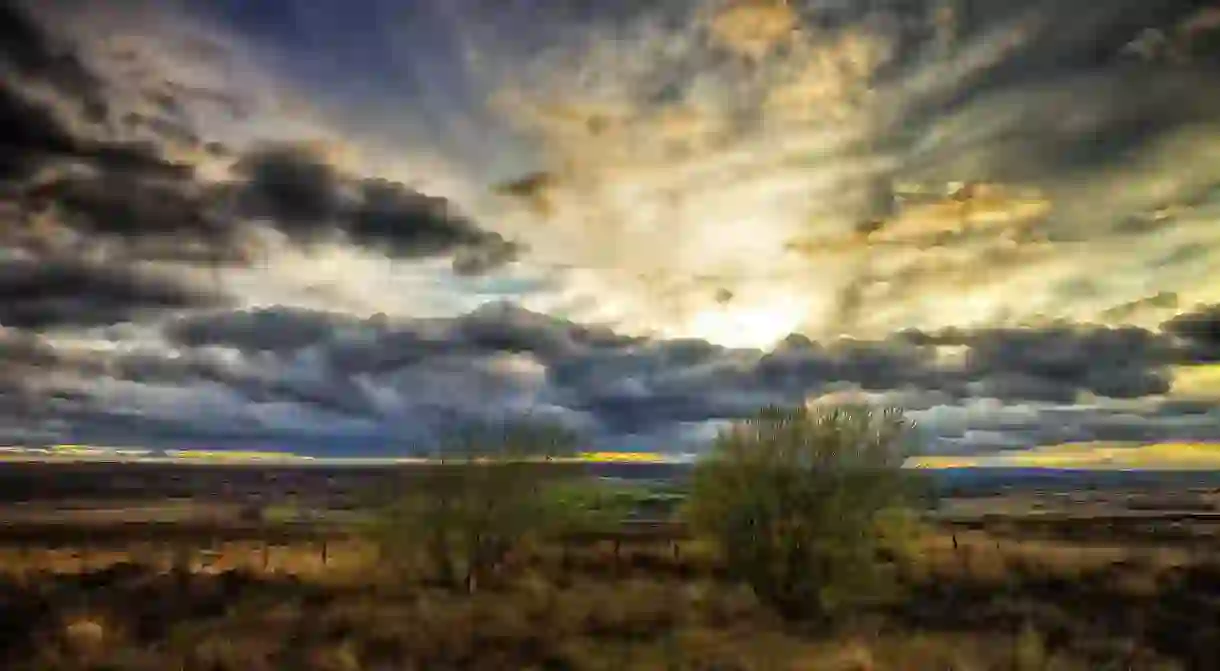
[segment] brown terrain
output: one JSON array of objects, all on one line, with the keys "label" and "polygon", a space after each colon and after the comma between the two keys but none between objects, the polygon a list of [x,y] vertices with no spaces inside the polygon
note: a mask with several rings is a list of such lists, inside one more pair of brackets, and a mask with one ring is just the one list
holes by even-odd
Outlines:
[{"label": "brown terrain", "polygon": [[676,524],[656,519],[534,550],[501,579],[470,595],[388,576],[374,549],[352,526],[352,509],[403,475],[385,468],[346,469],[147,465],[138,466],[5,464],[0,476],[0,669],[388,670],[430,669],[1220,669],[1220,560],[1215,490],[1049,492],[1005,491],[941,500],[913,559],[898,565],[902,597],[824,629],[785,623],[724,575],[714,555]]}]

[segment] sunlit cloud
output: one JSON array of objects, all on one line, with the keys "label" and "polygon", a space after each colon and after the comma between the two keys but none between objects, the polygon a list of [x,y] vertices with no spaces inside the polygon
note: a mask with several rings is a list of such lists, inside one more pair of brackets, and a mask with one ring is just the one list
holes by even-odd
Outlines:
[{"label": "sunlit cloud", "polygon": [[966,457],[946,457],[928,456],[909,459],[906,465],[912,468],[943,469],[948,468],[1040,468],[1063,469],[1125,469],[1208,470],[1220,468],[1220,442],[1212,443],[1154,443],[1150,444],[1122,443],[1088,443],[1048,446]]},{"label": "sunlit cloud", "polygon": [[1171,392],[1172,396],[1193,399],[1220,401],[1220,364],[1202,364],[1198,365],[1177,367],[1174,371]]},{"label": "sunlit cloud", "polygon": [[[174,3],[25,2],[29,19],[0,50],[0,109],[12,122],[0,129],[0,439],[34,445],[169,445],[206,452],[283,444],[303,453],[410,453],[458,422],[523,415],[550,418],[589,434],[589,450],[674,457],[699,452],[725,424],[765,404],[858,399],[903,407],[918,424],[932,464],[1021,463],[1059,467],[1205,464],[1220,433],[1217,324],[1220,285],[1220,96],[1210,84],[1209,19],[1132,0],[1109,0],[1067,9],[1044,3],[981,2],[973,16],[952,14],[943,2],[862,4],[796,0],[551,3],[544,11],[472,0],[324,4]],[[1147,44],[1143,23],[1155,24],[1165,39]]]},{"label": "sunlit cloud", "polygon": [[[597,296],[601,315],[609,302],[620,328],[740,343],[722,324],[749,321],[786,295],[788,318],[754,326],[753,343],[775,342],[794,329],[819,338],[847,334],[877,336],[896,329],[1026,324],[1057,318],[1152,325],[1170,314],[1121,309],[1164,290],[1193,303],[1216,301],[1218,290],[1199,273],[1214,270],[1215,255],[1204,252],[1190,276],[1162,261],[1188,248],[1215,250],[1215,204],[1199,201],[1170,210],[1163,205],[1220,183],[1213,158],[1220,146],[1219,105],[1190,91],[1189,75],[1129,79],[1154,98],[1179,96],[1183,120],[1117,162],[1073,165],[1050,154],[1080,152],[1089,133],[1121,132],[1125,119],[1099,102],[1117,94],[1121,80],[1056,72],[990,92],[977,85],[978,77],[1011,59],[1044,29],[1038,17],[1017,13],[951,47],[916,46],[898,76],[880,74],[909,38],[892,23],[859,19],[835,29],[795,29],[796,14],[787,2],[741,2],[718,12],[693,12],[685,23],[662,30],[646,19],[605,37],[594,31],[580,46],[541,56],[495,94],[496,106],[539,139],[546,173],[516,187],[518,210],[497,199],[496,220],[532,242],[534,263],[577,266],[589,270],[572,290]],[[1144,233],[1120,233],[1122,221],[1159,221]],[[1130,114],[1158,125],[1165,113],[1149,105]],[[724,49],[755,64],[749,68],[724,57]],[[876,219],[875,230],[863,235],[858,227]],[[936,19],[910,15],[899,22]],[[939,116],[918,111],[945,107]],[[946,106],[957,95],[968,102]]]}]

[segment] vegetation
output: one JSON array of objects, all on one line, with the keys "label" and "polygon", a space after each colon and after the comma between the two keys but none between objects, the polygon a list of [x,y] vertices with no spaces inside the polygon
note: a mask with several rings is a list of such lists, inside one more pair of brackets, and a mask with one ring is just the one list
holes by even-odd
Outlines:
[{"label": "vegetation", "polygon": [[[452,437],[436,450],[437,463],[410,466],[384,503],[370,533],[351,523],[317,537],[313,526],[234,524],[226,536],[223,521],[197,533],[182,523],[129,530],[82,525],[38,545],[10,532],[0,558],[0,668],[35,671],[274,671],[457,670],[672,671],[887,670],[1177,670],[1213,668],[1220,635],[1220,567],[1213,556],[1163,529],[1156,547],[1144,536],[1082,541],[1087,522],[1057,541],[1021,536],[1023,527],[978,518],[979,530],[953,526],[915,530],[909,510],[919,490],[899,465],[908,452],[912,426],[897,412],[858,407],[769,409],[724,431],[694,473],[682,511],[688,525],[663,525],[659,535],[638,535],[619,524],[633,507],[667,503],[675,492],[601,485],[572,454],[577,436],[548,425],[479,426]],[[185,543],[183,533],[200,534],[197,544]],[[809,618],[835,628],[805,626]]]},{"label": "vegetation", "polygon": [[[908,453],[910,425],[899,412],[866,407],[802,408],[769,408],[723,432],[697,468],[687,513],[692,530],[709,538],[722,553],[728,575],[750,586],[761,600],[788,618],[830,618],[840,612],[894,595],[892,568],[878,558],[899,556],[912,528],[905,508],[912,490],[901,466]],[[403,578],[422,576],[468,592],[509,569],[510,559],[527,547],[562,536],[613,528],[637,503],[638,495],[597,487],[569,457],[577,452],[578,436],[551,425],[520,424],[476,427],[457,434],[436,451],[437,464],[412,471],[415,477],[396,492],[375,532],[383,563]]]},{"label": "vegetation", "polygon": [[793,409],[769,408],[721,433],[708,456],[697,466],[688,510],[693,527],[716,541],[730,573],[748,583],[761,599],[789,617],[828,617],[841,610],[883,597],[890,583],[876,558],[900,550],[909,530],[904,508],[912,491],[901,466],[908,453],[910,426],[900,412],[863,407],[801,407]]},{"label": "vegetation", "polygon": [[423,575],[447,586],[472,592],[483,582],[502,570],[511,554],[532,542],[539,542],[555,532],[582,524],[582,518],[600,513],[588,498],[575,499],[576,486],[588,486],[587,477],[578,462],[556,462],[574,456],[580,443],[579,436],[560,427],[538,423],[474,425],[452,435],[435,451],[435,464],[416,468],[393,495],[374,533],[384,564],[403,578]]},{"label": "vegetation", "polygon": [[267,569],[255,544],[225,546],[210,570],[197,570],[186,580],[174,579],[152,555],[142,557],[136,548],[92,548],[88,563],[70,549],[0,548],[0,668],[15,671],[277,671],[316,671],[552,669],[570,671],[802,671],[811,669],[837,671],[1016,671],[1182,670],[1214,668],[1220,621],[1220,567],[1212,557],[1165,547],[1153,552],[1119,546],[1003,538],[972,532],[959,535],[956,549],[947,534],[925,535],[904,583],[910,598],[846,621],[832,633],[786,625],[748,589],[721,578],[716,558],[689,550],[676,559],[664,543],[631,543],[617,560],[602,543],[572,547],[572,564],[564,581],[553,557],[543,556],[513,580],[472,594],[436,587],[383,582],[371,568],[377,560],[356,542],[333,545],[329,565],[319,563],[316,548],[303,544],[274,547]]}]

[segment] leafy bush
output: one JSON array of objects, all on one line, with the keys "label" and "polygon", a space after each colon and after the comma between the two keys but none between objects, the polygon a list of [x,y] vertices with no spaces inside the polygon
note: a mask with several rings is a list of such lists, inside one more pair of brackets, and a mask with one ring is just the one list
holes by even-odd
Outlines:
[{"label": "leafy bush", "polygon": [[585,482],[586,466],[573,462],[557,462],[553,459],[574,455],[580,437],[561,428],[545,424],[523,423],[469,427],[452,435],[437,450],[433,464],[406,466],[400,490],[393,492],[375,528],[374,539],[380,548],[383,564],[401,574],[420,573],[452,587],[473,591],[479,582],[501,567],[510,553],[527,542],[576,525],[583,506],[568,505],[574,483]]},{"label": "leafy bush", "polygon": [[909,452],[911,427],[899,411],[850,406],[838,407],[768,408],[720,433],[708,455],[696,465],[686,514],[693,529],[706,535],[718,545],[730,573],[751,586],[760,598],[787,617],[830,617],[842,610],[887,597],[893,585],[877,561],[879,553],[901,551],[913,527],[907,509],[914,487],[901,466]]}]

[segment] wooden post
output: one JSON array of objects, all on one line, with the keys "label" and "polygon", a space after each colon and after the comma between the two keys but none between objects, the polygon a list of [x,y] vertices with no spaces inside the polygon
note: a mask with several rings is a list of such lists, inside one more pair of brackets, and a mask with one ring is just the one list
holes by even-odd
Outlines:
[{"label": "wooden post", "polygon": [[269,564],[269,553],[270,543],[264,540],[262,550],[262,568],[264,571],[268,570]]},{"label": "wooden post", "polygon": [[193,548],[188,545],[184,542],[178,542],[172,548],[171,571],[180,589],[189,583],[191,576],[191,565]]},{"label": "wooden post", "polygon": [[323,567],[327,566],[328,562],[328,539],[323,538],[321,545],[321,560]]}]

